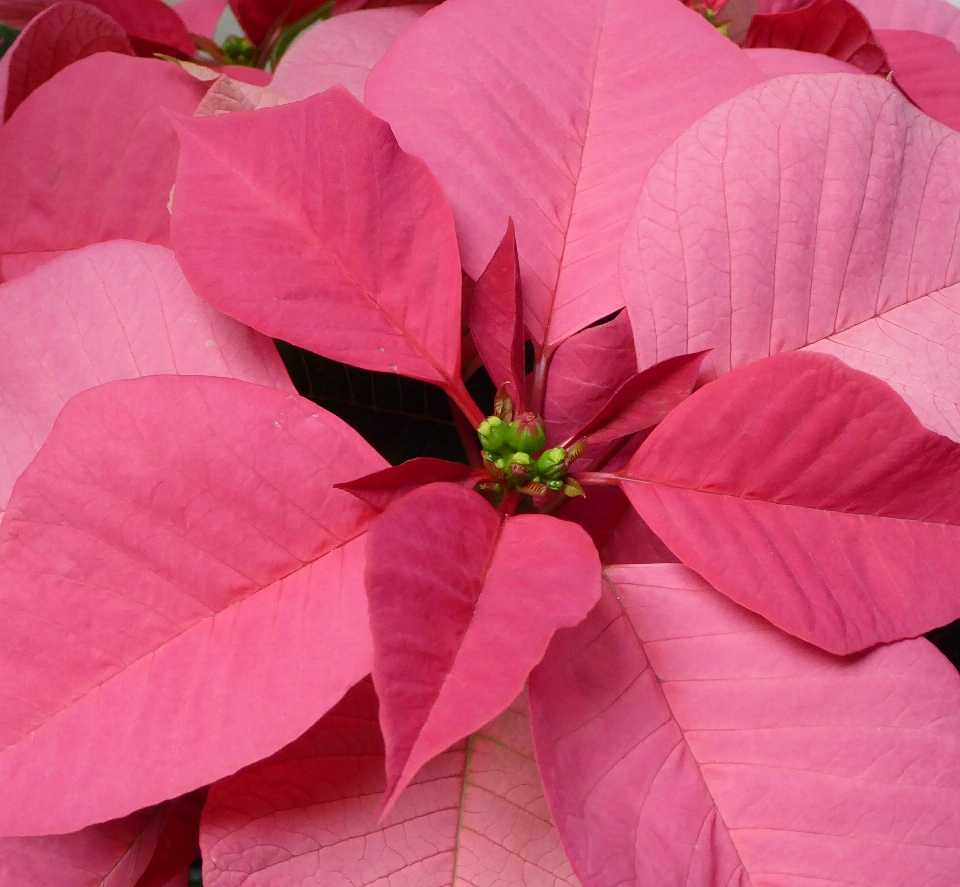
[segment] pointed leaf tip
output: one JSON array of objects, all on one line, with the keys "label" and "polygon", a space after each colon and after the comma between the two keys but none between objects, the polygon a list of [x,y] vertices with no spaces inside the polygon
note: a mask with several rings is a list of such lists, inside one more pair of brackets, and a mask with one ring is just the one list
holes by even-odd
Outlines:
[{"label": "pointed leaf tip", "polygon": [[580,526],[541,515],[524,515],[503,519],[477,494],[449,484],[436,484],[418,489],[386,510],[371,529],[366,581],[374,646],[374,681],[381,704],[381,719],[387,750],[387,789],[382,810],[386,817],[404,788],[427,761],[504,710],[519,692],[557,627],[579,623],[600,595],[600,563],[592,542]]},{"label": "pointed leaf tip", "polygon": [[400,150],[389,128],[341,87],[303,101],[246,115],[228,115],[180,122],[181,148],[171,232],[183,270],[197,292],[217,307],[257,329],[339,361],[375,371],[398,373],[441,385],[451,392],[460,391],[460,269],[452,217],[442,190],[422,161]]},{"label": "pointed leaf tip", "polygon": [[645,441],[623,471],[623,489],[640,514],[676,555],[722,592],[792,634],[837,654],[847,654],[879,643],[915,636],[960,617],[960,500],[955,493],[960,479],[960,445],[923,428],[902,399],[885,383],[820,354],[784,354],[745,366],[702,388],[669,414]]}]

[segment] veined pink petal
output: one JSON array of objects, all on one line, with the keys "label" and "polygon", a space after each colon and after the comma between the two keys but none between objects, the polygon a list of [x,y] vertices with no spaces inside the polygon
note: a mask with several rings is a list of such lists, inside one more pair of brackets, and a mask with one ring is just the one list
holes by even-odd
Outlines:
[{"label": "veined pink petal", "polygon": [[902,350],[897,338],[857,333],[858,327],[891,329],[896,310],[910,303],[913,313],[944,324],[910,356],[908,402],[940,433],[951,434],[960,423],[960,389],[945,392],[941,379],[954,377],[960,328],[953,310],[939,311],[928,302],[954,303],[960,278],[960,181],[954,173],[960,159],[960,135],[922,114],[880,77],[837,75],[783,77],[752,89],[702,118],[662,155],[646,183],[622,250],[622,278],[641,368],[671,356],[712,348],[701,378],[710,378],[770,354],[805,348],[832,348],[831,341],[870,343],[859,361],[848,346],[843,356],[864,369],[889,364]]},{"label": "veined pink petal", "polygon": [[99,53],[69,66],[37,89],[20,105],[16,115],[0,128],[0,187],[5,207],[0,216],[0,269],[4,280],[29,270],[59,253],[107,240],[130,239],[169,246],[170,216],[167,207],[176,169],[177,140],[166,111],[191,115],[208,87],[169,62]]},{"label": "veined pink petal", "polygon": [[492,722],[425,765],[381,825],[376,817],[384,787],[384,744],[377,721],[377,700],[369,681],[354,687],[338,705],[297,741],[268,759],[214,785],[203,818],[204,883],[210,887],[233,887],[241,878],[246,887],[267,887],[279,883],[309,883],[318,877],[356,887],[390,884],[414,887],[467,887],[478,884],[516,884],[525,887],[581,887],[564,855],[543,798],[530,734],[525,695]]},{"label": "veined pink petal", "polygon": [[0,673],[18,676],[0,687],[0,777],[7,802],[0,807],[0,834],[61,833],[193,790],[272,753],[301,734],[371,668],[371,646],[363,582],[365,531],[374,511],[331,485],[383,467],[384,462],[349,426],[302,398],[245,382],[207,377],[154,376],[102,385],[71,399],[37,457],[18,482],[2,525],[0,547]]},{"label": "veined pink petal", "polygon": [[389,8],[365,9],[333,17],[310,28],[298,38],[280,60],[271,87],[279,93],[297,99],[303,99],[337,85],[345,87],[359,100],[363,101],[367,76],[395,39],[431,7],[426,5],[406,5]]},{"label": "veined pink petal", "polygon": [[55,4],[34,18],[27,26],[0,60],[0,120],[6,121],[29,94],[65,67],[81,59],[99,52],[109,51],[133,56],[133,50],[125,33],[118,23],[109,16],[87,3],[66,0]]},{"label": "veined pink petal", "polygon": [[923,428],[904,403],[886,384],[823,355],[783,354],[741,368],[703,388],[679,405],[648,437],[623,471],[623,489],[644,519],[680,559],[725,594],[789,632],[834,653],[847,654],[881,643],[916,636],[960,617],[960,499],[954,494],[960,475],[960,445]]},{"label": "veined pink petal", "polygon": [[533,340],[551,351],[559,342],[622,306],[617,277],[617,250],[642,184],[655,158],[680,132],[710,108],[762,79],[759,70],[710,24],[675,0],[554,0],[547,18],[541,0],[447,0],[401,35],[371,73],[366,86],[366,104],[391,124],[402,147],[425,160],[451,200],[464,269],[475,280],[499,244],[509,216],[514,220],[523,276],[527,326]]},{"label": "veined pink petal", "polygon": [[692,887],[844,884],[859,887],[952,887],[960,876],[960,681],[953,667],[924,639],[883,646],[857,657],[833,657],[788,636],[724,598],[690,570],[677,564],[612,567],[607,573],[613,585],[585,624],[559,634],[531,679],[530,698],[538,757],[550,806],[572,863],[590,887]]}]

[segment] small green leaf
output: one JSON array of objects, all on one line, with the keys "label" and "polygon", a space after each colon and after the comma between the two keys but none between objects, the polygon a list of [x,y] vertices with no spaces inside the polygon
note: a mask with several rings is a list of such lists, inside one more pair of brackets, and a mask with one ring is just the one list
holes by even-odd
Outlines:
[{"label": "small green leaf", "polygon": [[333,0],[329,1],[291,25],[282,30],[274,45],[270,56],[271,70],[275,70],[279,61],[296,38],[305,30],[319,21],[329,19],[333,13],[334,5]]}]

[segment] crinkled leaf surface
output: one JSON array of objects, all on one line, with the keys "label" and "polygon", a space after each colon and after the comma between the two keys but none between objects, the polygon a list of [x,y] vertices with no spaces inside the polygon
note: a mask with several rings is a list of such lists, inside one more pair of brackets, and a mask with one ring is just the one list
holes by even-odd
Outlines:
[{"label": "crinkled leaf surface", "polygon": [[281,95],[269,88],[251,84],[224,75],[217,78],[197,107],[194,116],[198,118],[212,116],[239,111],[249,111],[289,104],[294,100]]},{"label": "crinkled leaf surface", "polygon": [[614,392],[637,372],[630,321],[626,312],[621,312],[608,323],[586,329],[565,340],[556,351],[549,368],[544,401],[544,419],[551,444],[571,437],[597,414]]},{"label": "crinkled leaf surface", "polygon": [[945,0],[851,0],[863,12],[874,29],[896,29],[917,30],[946,38],[960,47],[960,9]]},{"label": "crinkled leaf surface", "polygon": [[38,456],[17,483],[3,524],[0,545],[0,673],[18,675],[0,688],[0,777],[8,803],[0,807],[0,834],[67,832],[197,788],[273,752],[303,732],[370,668],[371,649],[362,578],[366,528],[374,511],[331,485],[385,465],[352,429],[303,398],[244,382],[206,377],[157,376],[111,383],[78,395],[68,404]]},{"label": "crinkled leaf surface", "polygon": [[148,866],[168,817],[169,805],[163,805],[135,812],[123,818],[91,826],[70,834],[33,837],[0,838],[0,882],[11,887],[40,887],[45,884],[60,887],[134,887]]},{"label": "crinkled leaf surface", "polygon": [[200,854],[199,839],[199,827],[201,814],[207,797],[207,789],[203,788],[170,802],[168,806],[169,811],[163,829],[158,837],[156,850],[135,887],[165,887],[178,879]]},{"label": "crinkled leaf surface", "polygon": [[459,386],[460,306],[460,271],[453,224],[443,192],[422,161],[400,150],[386,124],[374,117],[343,88],[336,88],[301,102],[260,112],[178,122],[182,146],[173,210],[172,235],[187,278],[201,297],[255,328],[334,359],[367,369],[396,372],[453,388]]},{"label": "crinkled leaf surface", "polygon": [[525,367],[522,287],[513,221],[509,220],[504,237],[487,266],[476,281],[467,306],[467,323],[485,367],[495,387],[499,390],[504,384],[518,414],[524,410]]},{"label": "crinkled leaf surface", "polygon": [[725,594],[789,632],[835,653],[851,653],[880,642],[915,636],[960,617],[960,504],[956,492],[960,471],[960,445],[923,428],[904,403],[885,383],[820,355],[784,354],[740,369],[703,388],[673,411],[652,433],[622,472],[624,490],[644,519],[679,558]]},{"label": "crinkled leaf surface", "polygon": [[919,315],[930,340],[914,335],[908,379],[898,389],[934,430],[951,435],[960,424],[957,389],[942,381],[955,378],[960,330],[954,305],[960,297],[960,251],[955,235],[960,219],[960,136],[918,111],[883,79],[839,74],[781,78],[751,90],[705,116],[662,155],[645,186],[623,248],[623,282],[641,368],[681,353],[713,348],[704,365],[706,379],[773,353],[802,348],[840,349],[852,365],[869,371],[896,370],[895,360],[910,333],[896,330],[901,315]]},{"label": "crinkled leaf surface", "polygon": [[173,9],[183,22],[189,33],[195,34],[213,39],[220,19],[227,6],[227,0],[179,0]]},{"label": "crinkled leaf surface", "polygon": [[364,9],[337,16],[313,26],[297,39],[278,64],[272,84],[274,90],[295,99],[303,99],[337,85],[345,87],[359,100],[363,101],[367,76],[395,39],[431,7],[425,5],[412,5],[389,8]]},{"label": "crinkled leaf surface", "polygon": [[108,381],[146,375],[183,374],[230,376],[290,392],[294,391],[272,342],[211,308],[190,290],[171,252],[162,247],[122,240],[88,247],[63,255],[22,278],[0,285],[0,513],[5,510],[13,484],[38,451],[64,404],[75,394]]},{"label": "crinkled leaf surface", "polygon": [[131,58],[111,53],[100,53],[69,66],[33,92],[0,130],[0,190],[5,203],[0,219],[0,270],[5,280],[27,272],[60,252],[108,240],[125,238],[169,246],[169,214],[167,206],[176,168],[177,139],[164,110],[191,115],[208,87],[176,66],[159,60]]},{"label": "crinkled leaf surface", "polygon": [[956,130],[960,129],[960,51],[955,44],[945,38],[917,31],[877,30],[876,35],[895,70],[895,82],[902,91],[927,114]]},{"label": "crinkled leaf surface", "polygon": [[530,700],[538,758],[552,812],[572,862],[590,887],[719,887],[776,887],[841,884],[851,887],[952,887],[960,876],[960,681],[954,669],[926,639],[903,641],[849,659],[833,657],[788,636],[724,598],[690,570],[677,564],[613,567],[607,572],[615,587],[580,627],[559,633],[530,681]]},{"label": "crinkled leaf surface", "polygon": [[355,686],[336,708],[293,744],[268,759],[214,785],[202,821],[204,884],[208,887],[272,887],[277,884],[347,884],[356,887],[390,884],[417,887],[467,887],[479,884],[514,884],[526,887],[579,887],[548,814],[534,758],[524,697],[465,742],[439,755],[417,776],[381,825],[376,818],[384,787],[384,746],[377,720],[377,700],[369,681]]},{"label": "crinkled leaf surface", "polygon": [[553,633],[562,626],[576,625],[589,611],[600,595],[600,562],[589,536],[577,525],[544,515],[501,516],[478,494],[451,484],[433,484],[417,490],[390,506],[371,528],[366,571],[366,582],[374,647],[373,678],[382,707],[381,716],[387,751],[387,811],[420,768],[444,749],[473,732],[505,709],[521,690],[532,667],[540,660]]},{"label": "crinkled leaf surface", "polygon": [[476,279],[502,239],[508,216],[514,219],[523,274],[527,327],[534,341],[552,346],[623,305],[617,278],[617,250],[641,185],[654,159],[684,128],[717,103],[760,81],[763,75],[740,51],[703,19],[674,0],[555,0],[547,17],[539,0],[448,0],[401,35],[367,79],[366,104],[391,124],[402,146],[425,159],[451,199],[465,271]]},{"label": "crinkled leaf surface", "polygon": [[813,2],[797,10],[768,15],[761,14],[754,16],[742,44],[745,48],[754,47],[784,48],[826,55],[851,64],[869,74],[888,75],[890,68],[884,53],[863,14],[848,0],[813,0]]},{"label": "crinkled leaf surface", "polygon": [[104,51],[133,55],[133,50],[125,33],[118,23],[109,16],[87,3],[67,0],[56,4],[34,18],[0,60],[0,100],[2,104],[2,120],[6,121],[29,94],[59,71],[82,58]]}]

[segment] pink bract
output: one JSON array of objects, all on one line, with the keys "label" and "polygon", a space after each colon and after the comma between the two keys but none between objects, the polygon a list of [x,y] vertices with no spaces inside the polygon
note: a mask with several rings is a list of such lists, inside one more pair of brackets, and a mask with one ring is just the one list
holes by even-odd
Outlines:
[{"label": "pink bract", "polygon": [[412,25],[394,44],[367,79],[367,106],[390,123],[402,147],[425,159],[451,200],[464,269],[476,279],[495,251],[510,216],[516,227],[526,303],[526,325],[535,343],[548,349],[623,305],[616,275],[618,246],[646,173],[660,151],[703,112],[763,78],[758,69],[700,16],[673,0],[651,0],[640,5],[629,0],[561,0],[551,4],[551,21],[564,35],[563,42],[540,39],[544,11],[532,0],[449,0]]},{"label": "pink bract", "polygon": [[363,101],[367,76],[395,39],[431,7],[423,5],[406,5],[392,8],[367,9],[336,16],[330,20],[307,30],[281,58],[271,86],[277,92],[295,99],[303,99],[337,85],[345,87],[359,100]]},{"label": "pink bract", "polygon": [[[111,383],[76,396],[61,414],[55,432],[17,484],[2,526],[2,607],[9,614],[0,627],[0,671],[18,674],[18,682],[0,689],[0,779],[22,802],[0,809],[0,834],[63,833],[192,790],[275,751],[304,731],[370,669],[371,652],[363,585],[365,531],[375,512],[332,484],[382,468],[384,463],[347,425],[297,396],[230,379],[160,376]],[[49,646],[50,656],[40,660],[25,652],[34,644]],[[47,564],[41,581],[29,571],[39,560]],[[81,476],[70,476],[77,464],[88,466]],[[130,699],[150,699],[148,706],[129,705]],[[86,786],[65,794],[65,784]]]},{"label": "pink bract", "polygon": [[386,747],[387,787],[383,805],[388,813],[402,790],[426,762],[497,715],[516,697],[556,629],[581,621],[600,595],[600,562],[587,534],[574,524],[543,515],[499,516],[480,495],[450,484],[432,484],[414,492],[389,507],[371,529],[366,576],[374,650],[373,677],[380,703]]},{"label": "pink bract", "polygon": [[655,884],[698,886],[836,882],[891,887],[920,883],[951,887],[957,870],[960,822],[951,799],[960,797],[960,742],[957,737],[960,682],[954,669],[924,640],[900,642],[851,659],[834,658],[786,635],[724,598],[688,568],[676,564],[610,567],[611,587],[585,624],[559,634],[531,680],[530,697],[538,759],[554,818],[574,865],[590,887]]},{"label": "pink bract", "polygon": [[9,281],[65,251],[112,239],[129,239],[169,246],[169,197],[176,169],[177,138],[167,115],[169,111],[191,115],[208,87],[174,65],[159,60],[131,58],[111,53],[100,53],[70,65],[34,91],[0,130],[0,191],[4,196],[4,211],[0,216],[0,276]]},{"label": "pink bract", "polygon": [[[956,393],[957,285],[960,275],[954,232],[960,220],[960,185],[953,171],[960,158],[960,137],[911,106],[894,88],[881,79],[838,75],[784,77],[751,89],[696,123],[660,158],[647,181],[622,249],[622,279],[641,368],[670,356],[713,348],[704,365],[704,379],[768,355],[797,348],[834,353],[890,382],[934,431],[955,436],[960,425]],[[912,340],[910,368],[897,363],[902,342]]]},{"label": "pink bract", "polygon": [[394,810],[378,825],[378,806],[384,787],[384,748],[377,720],[377,700],[369,681],[354,686],[341,703],[298,741],[270,758],[214,785],[203,818],[204,883],[212,887],[231,887],[240,877],[250,887],[266,887],[278,883],[306,883],[325,872],[356,887],[375,887],[386,882],[431,887],[507,882],[532,887],[581,887],[567,861],[543,799],[527,717],[526,698],[520,698],[490,724],[430,762],[400,798]]},{"label": "pink bract", "polygon": [[62,69],[82,58],[104,51],[133,55],[133,50],[124,30],[109,16],[89,4],[69,0],[55,4],[34,18],[0,60],[0,120],[5,122],[28,95]]}]

